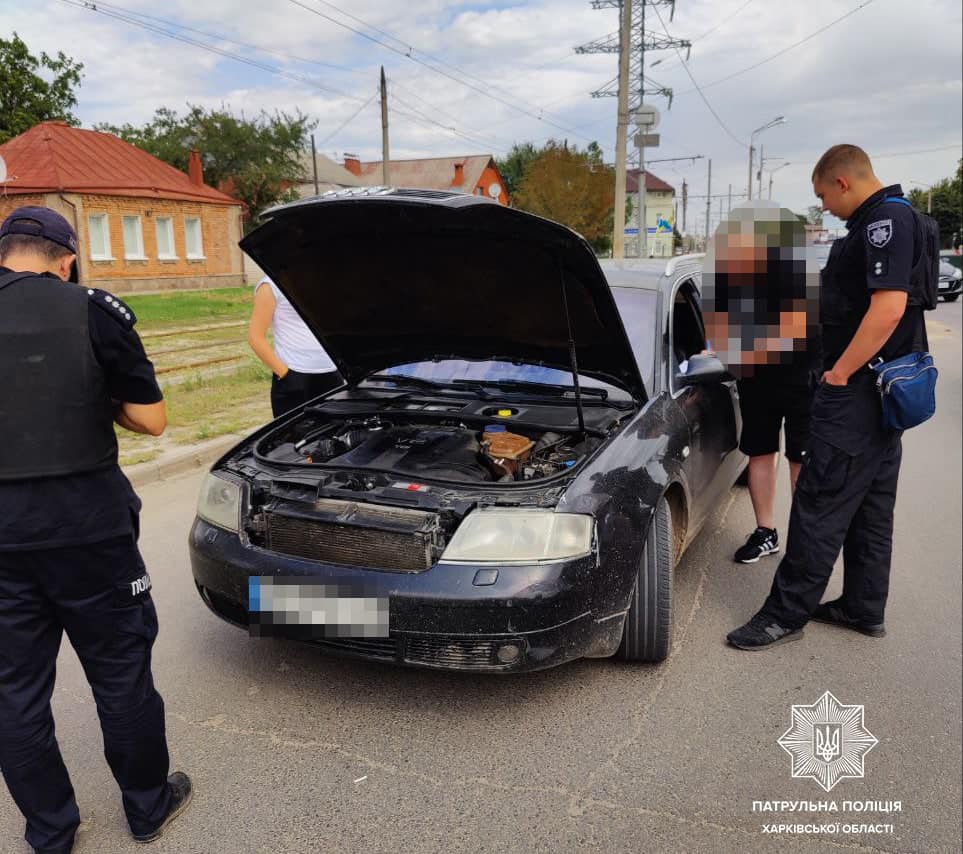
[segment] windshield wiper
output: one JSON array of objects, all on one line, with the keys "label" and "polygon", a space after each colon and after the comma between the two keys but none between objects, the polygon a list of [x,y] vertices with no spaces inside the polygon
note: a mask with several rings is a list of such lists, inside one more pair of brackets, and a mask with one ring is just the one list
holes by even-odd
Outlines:
[{"label": "windshield wiper", "polygon": [[[561,396],[575,391],[575,387],[516,380],[479,380],[457,379],[452,381],[452,385],[460,387],[475,388],[491,387],[507,391],[532,392]],[[580,387],[581,395],[593,396],[607,401],[608,393],[604,388],[588,387]]]},{"label": "windshield wiper", "polygon": [[[406,386],[436,392],[440,390],[461,390],[465,387],[460,385],[458,380],[452,382],[436,381],[405,375],[375,374],[365,378],[364,382],[373,381],[390,382],[402,386]],[[471,388],[479,398],[486,399],[490,397],[482,387]]]}]

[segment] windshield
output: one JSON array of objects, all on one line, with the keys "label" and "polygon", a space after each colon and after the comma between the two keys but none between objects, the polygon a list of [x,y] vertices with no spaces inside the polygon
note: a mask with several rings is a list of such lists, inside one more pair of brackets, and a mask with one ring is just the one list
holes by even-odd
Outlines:
[{"label": "windshield", "polygon": [[[478,380],[537,383],[569,387],[573,385],[571,372],[543,366],[491,360],[472,361],[457,359],[444,359],[403,364],[386,369],[383,374],[406,376],[441,383],[449,383],[455,380]],[[653,291],[631,288],[613,288],[612,291],[646,387],[651,388],[655,317],[655,295]],[[629,392],[590,376],[579,375],[580,386],[607,389],[614,398],[630,399]]]}]

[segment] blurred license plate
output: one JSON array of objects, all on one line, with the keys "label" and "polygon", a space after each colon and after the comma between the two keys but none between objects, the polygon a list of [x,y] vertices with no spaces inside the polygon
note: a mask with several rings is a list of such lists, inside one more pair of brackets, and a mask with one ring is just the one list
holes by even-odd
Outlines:
[{"label": "blurred license plate", "polygon": [[300,639],[347,638],[387,638],[389,634],[389,599],[373,595],[356,585],[310,583],[302,577],[250,576],[249,581],[249,627],[251,636],[276,636]]}]

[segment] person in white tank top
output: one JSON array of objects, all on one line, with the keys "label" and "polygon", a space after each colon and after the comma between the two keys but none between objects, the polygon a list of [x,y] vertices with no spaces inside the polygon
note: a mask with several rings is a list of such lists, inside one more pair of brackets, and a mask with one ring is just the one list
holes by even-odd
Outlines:
[{"label": "person in white tank top", "polygon": [[[333,362],[285,296],[266,275],[255,286],[254,307],[249,325],[248,342],[255,354],[273,373],[271,393],[272,412],[276,417],[343,384]],[[273,331],[274,347],[266,336],[269,329]]]}]

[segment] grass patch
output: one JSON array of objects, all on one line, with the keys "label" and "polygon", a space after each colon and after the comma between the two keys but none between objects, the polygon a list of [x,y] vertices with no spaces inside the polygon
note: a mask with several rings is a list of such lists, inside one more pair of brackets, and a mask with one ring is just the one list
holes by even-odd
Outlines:
[{"label": "grass patch", "polygon": [[124,297],[124,301],[131,306],[138,319],[137,330],[141,332],[205,324],[203,323],[249,319],[253,305],[254,292],[252,287],[240,287],[209,290],[187,291]]}]

